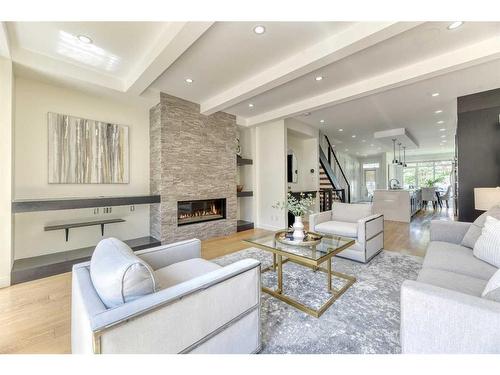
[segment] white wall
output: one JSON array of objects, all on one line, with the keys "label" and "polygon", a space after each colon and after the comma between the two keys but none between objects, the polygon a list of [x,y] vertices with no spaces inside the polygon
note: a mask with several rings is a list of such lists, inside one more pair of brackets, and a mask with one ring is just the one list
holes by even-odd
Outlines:
[{"label": "white wall", "polygon": [[[297,160],[297,183],[288,182],[288,186],[290,186],[292,191],[316,191],[319,189],[318,164],[319,162],[317,138],[304,138],[294,134],[295,133],[288,132],[287,143],[288,152],[294,151],[293,152]],[[313,169],[313,174],[309,171]]]},{"label": "white wall", "polygon": [[5,287],[10,285],[10,274],[13,256],[12,235],[13,228],[12,223],[11,205],[12,195],[12,154],[13,128],[13,80],[12,63],[11,61],[0,57],[0,177],[0,264],[0,288]]},{"label": "white wall", "polygon": [[[15,199],[77,197],[116,196],[142,194],[149,194],[149,105],[141,99],[123,101],[48,84],[33,80],[19,77],[15,83]],[[54,112],[125,125],[129,125],[130,169],[130,182],[126,184],[48,184],[47,112]],[[70,241],[64,242],[64,231],[44,232],[43,227],[49,224],[62,221],[86,219],[93,220],[118,217],[126,219],[126,223],[113,224],[106,227],[105,236],[115,236],[122,239],[126,239],[149,235],[149,206],[135,206],[135,211],[131,212],[128,207],[114,207],[112,214],[103,214],[101,209],[99,214],[95,215],[92,209],[15,214],[15,259],[95,245],[101,238],[99,227],[78,228],[70,231]]]},{"label": "white wall", "polygon": [[256,204],[255,179],[255,139],[256,128],[240,128],[237,129],[243,158],[252,159],[254,164],[239,166],[238,169],[237,184],[244,184],[244,191],[254,191],[254,197],[242,197],[238,198],[237,213],[237,219],[254,222],[255,218]]},{"label": "white wall", "polygon": [[[354,203],[360,200],[361,196],[361,188],[362,184],[361,175],[361,164],[358,158],[349,154],[342,152],[336,151],[336,155],[349,182],[351,189],[351,202]],[[340,176],[338,180],[342,180]]]},{"label": "white wall", "polygon": [[[289,190],[298,192],[303,191],[319,191],[319,130],[312,127],[295,119],[286,119],[285,122],[287,129],[287,153],[293,150],[297,160],[297,166],[298,176],[296,183],[287,182]],[[316,199],[309,209],[313,212],[319,212],[320,208],[319,195],[316,195]],[[305,213],[304,218],[306,223],[308,220],[309,214]],[[294,223],[288,223],[289,226]]]},{"label": "white wall", "polygon": [[255,131],[256,153],[254,160],[256,177],[255,198],[257,199],[256,210],[256,216],[255,227],[272,230],[283,229],[286,225],[286,212],[272,207],[278,201],[285,201],[287,192],[286,171],[287,133],[284,119],[256,127]]},{"label": "white wall", "polygon": [[365,157],[359,158],[361,165],[361,172],[360,181],[361,185],[360,198],[363,200],[367,199],[366,191],[365,186],[364,175],[363,164],[372,163],[379,163],[379,167],[376,172],[376,179],[377,189],[385,189],[387,186],[387,175],[386,154],[382,152],[381,154],[373,155]]}]

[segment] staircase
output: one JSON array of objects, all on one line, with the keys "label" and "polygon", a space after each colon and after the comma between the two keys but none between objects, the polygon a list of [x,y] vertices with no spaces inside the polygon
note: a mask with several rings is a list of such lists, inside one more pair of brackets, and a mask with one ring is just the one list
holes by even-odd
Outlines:
[{"label": "staircase", "polygon": [[319,170],[320,180],[320,211],[325,211],[330,210],[334,201],[345,202],[350,203],[350,185],[332,147],[328,137],[324,135],[326,143],[325,146],[325,152],[321,146],[319,147],[320,163]]}]

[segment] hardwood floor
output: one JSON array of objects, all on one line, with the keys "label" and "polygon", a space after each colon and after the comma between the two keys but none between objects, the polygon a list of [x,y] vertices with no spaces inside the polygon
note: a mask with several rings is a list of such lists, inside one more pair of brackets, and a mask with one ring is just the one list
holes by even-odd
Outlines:
[{"label": "hardwood floor", "polygon": [[[0,353],[70,353],[70,323],[71,273],[66,273],[55,276],[20,284],[0,290]],[[429,227],[431,219],[444,220],[453,220],[453,210],[449,208],[436,211],[429,209],[419,212],[410,224],[385,221],[384,238],[384,249],[412,255],[423,256],[429,239]],[[255,229],[234,234],[226,237],[207,240],[202,242],[202,254],[204,258],[210,259],[249,247],[240,240],[255,234],[266,233],[265,230]]]}]

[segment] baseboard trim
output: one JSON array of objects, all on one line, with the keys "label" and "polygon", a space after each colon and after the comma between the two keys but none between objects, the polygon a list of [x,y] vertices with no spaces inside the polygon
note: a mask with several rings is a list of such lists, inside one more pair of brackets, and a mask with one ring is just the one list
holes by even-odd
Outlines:
[{"label": "baseboard trim", "polygon": [[6,276],[4,277],[0,277],[0,288],[5,288],[10,286],[10,282],[11,282],[10,276]]}]

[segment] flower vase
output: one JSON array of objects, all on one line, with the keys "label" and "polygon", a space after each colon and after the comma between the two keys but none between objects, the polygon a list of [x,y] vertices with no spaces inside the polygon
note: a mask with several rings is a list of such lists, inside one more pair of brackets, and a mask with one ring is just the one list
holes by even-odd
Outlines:
[{"label": "flower vase", "polygon": [[293,225],[294,233],[293,231],[293,236],[294,240],[303,240],[305,236],[304,227],[303,223],[302,222],[302,217],[300,216],[295,216],[295,220]]}]

